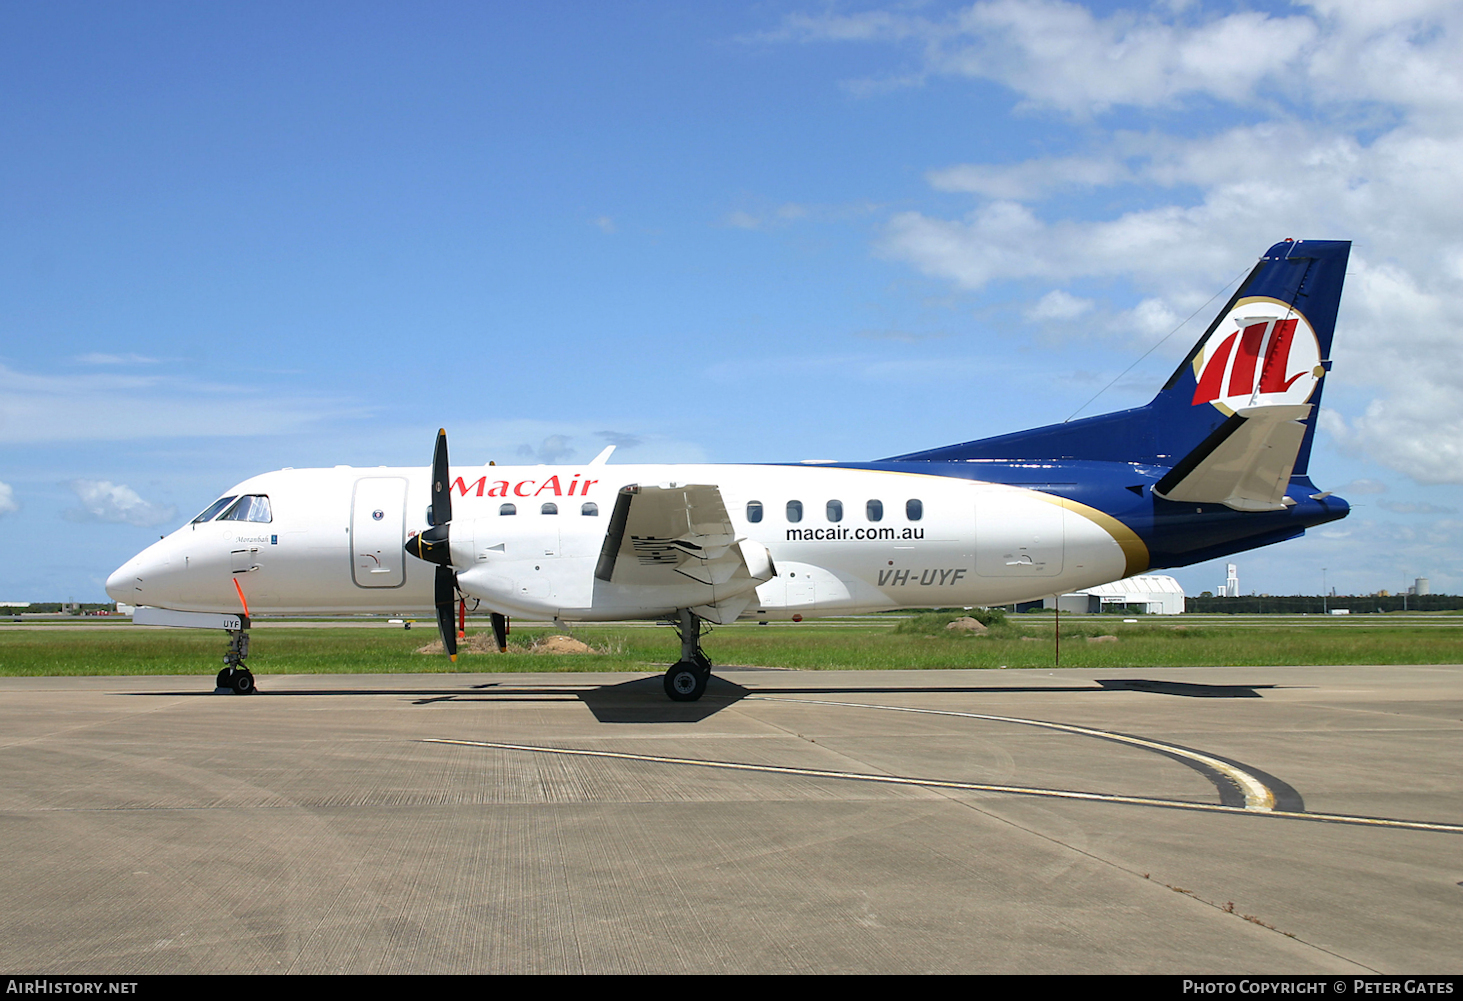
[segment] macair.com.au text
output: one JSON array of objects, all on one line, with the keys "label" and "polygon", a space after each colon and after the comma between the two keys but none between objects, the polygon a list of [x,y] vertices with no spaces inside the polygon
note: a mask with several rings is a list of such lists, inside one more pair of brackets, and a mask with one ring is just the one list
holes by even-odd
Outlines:
[{"label": "macair.com.au text", "polygon": [[925,536],[924,528],[906,528],[899,530],[892,528],[860,528],[833,527],[822,529],[786,529],[786,541],[839,541],[852,539],[857,540],[923,540]]}]

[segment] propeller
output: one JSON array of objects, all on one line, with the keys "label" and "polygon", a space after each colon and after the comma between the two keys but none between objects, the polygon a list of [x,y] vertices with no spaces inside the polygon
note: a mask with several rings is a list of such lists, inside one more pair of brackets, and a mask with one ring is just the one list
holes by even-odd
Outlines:
[{"label": "propeller", "polygon": [[493,611],[490,615],[491,625],[499,652],[507,653],[507,639],[509,628],[507,616]]},{"label": "propeller", "polygon": [[450,544],[451,498],[447,441],[445,429],[439,429],[432,464],[431,504],[428,509],[429,528],[406,542],[405,548],[407,553],[437,566],[434,585],[434,601],[439,630],[446,650],[454,663],[457,655],[457,631],[454,619],[457,591],[456,573],[451,562]]}]

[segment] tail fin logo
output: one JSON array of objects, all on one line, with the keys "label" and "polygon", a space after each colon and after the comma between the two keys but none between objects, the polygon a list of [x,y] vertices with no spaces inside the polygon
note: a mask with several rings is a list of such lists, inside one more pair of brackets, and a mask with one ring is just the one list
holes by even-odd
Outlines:
[{"label": "tail fin logo", "polygon": [[1216,327],[1193,360],[1197,385],[1192,404],[1210,403],[1227,414],[1247,407],[1303,404],[1308,400],[1324,373],[1318,340],[1306,317],[1283,303],[1264,297],[1243,298]]}]

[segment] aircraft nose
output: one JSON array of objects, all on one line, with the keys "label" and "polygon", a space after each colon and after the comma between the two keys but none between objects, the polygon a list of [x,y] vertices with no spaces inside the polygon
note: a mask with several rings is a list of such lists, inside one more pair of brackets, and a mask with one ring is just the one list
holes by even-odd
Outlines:
[{"label": "aircraft nose", "polygon": [[161,598],[160,586],[165,590],[172,562],[168,542],[160,541],[151,545],[130,559],[108,577],[105,586],[107,594],[114,600],[134,605],[148,603],[148,597]]},{"label": "aircraft nose", "polygon": [[130,604],[136,603],[140,595],[141,582],[137,578],[136,557],[112,573],[107,579],[105,586],[106,593],[115,601]]}]

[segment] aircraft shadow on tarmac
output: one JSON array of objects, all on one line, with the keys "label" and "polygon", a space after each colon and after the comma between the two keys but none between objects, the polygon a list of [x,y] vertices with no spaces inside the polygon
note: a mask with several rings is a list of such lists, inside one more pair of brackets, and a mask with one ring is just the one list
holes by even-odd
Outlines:
[{"label": "aircraft shadow on tarmac", "polygon": [[751,693],[747,688],[713,674],[701,699],[694,702],[671,702],[665,697],[662,679],[658,677],[639,679],[580,692],[579,697],[600,723],[643,723],[698,722],[741,700]]},{"label": "aircraft shadow on tarmac", "polygon": [[[660,678],[645,678],[578,692],[579,697],[601,723],[698,722],[754,693],[741,685],[713,675],[702,700],[692,703],[672,703],[665,699]],[[1108,679],[1096,681],[1098,686],[1027,686],[975,687],[969,686],[783,687],[758,686],[756,695],[776,695],[836,696],[853,694],[966,693],[990,694],[1063,692],[1068,693],[1089,693],[1119,691],[1136,691],[1196,698],[1260,698],[1259,689],[1275,688],[1271,685],[1212,685],[1139,679]]]},{"label": "aircraft shadow on tarmac", "polygon": [[[713,673],[703,698],[695,702],[672,702],[666,698],[660,676],[638,678],[607,685],[505,685],[493,682],[451,688],[425,689],[391,688],[263,690],[256,694],[266,696],[316,696],[387,695],[414,696],[413,705],[426,706],[447,702],[498,702],[581,701],[601,723],[696,723],[753,694],[764,696],[802,696],[826,698],[853,695],[946,694],[977,694],[1108,693],[1130,691],[1193,698],[1261,698],[1260,691],[1279,687],[1274,685],[1216,685],[1144,679],[1096,679],[1092,684],[1076,685],[998,686],[758,686],[755,691]],[[159,695],[202,694],[207,693],[154,692],[137,694]]]},{"label": "aircraft shadow on tarmac", "polygon": [[1137,691],[1197,698],[1261,698],[1258,689],[1274,689],[1276,685],[1215,685],[1139,679],[1098,679],[1096,683],[1106,690]]}]

